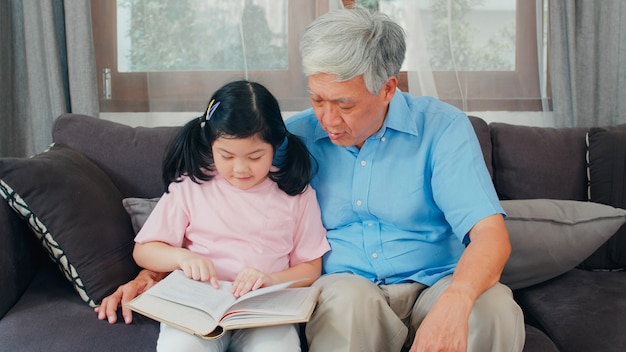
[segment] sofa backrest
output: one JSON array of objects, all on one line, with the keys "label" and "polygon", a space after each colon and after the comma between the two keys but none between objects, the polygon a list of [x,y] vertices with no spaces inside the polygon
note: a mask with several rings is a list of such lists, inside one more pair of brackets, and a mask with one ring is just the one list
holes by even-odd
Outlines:
[{"label": "sofa backrest", "polygon": [[[487,167],[491,175],[500,199],[519,199],[542,198],[587,200],[586,155],[585,135],[588,128],[558,128],[534,127],[497,123],[487,124],[481,117],[469,116],[470,120],[478,138]],[[180,127],[133,127],[80,114],[66,114],[57,118],[53,127],[52,135],[54,143],[62,143],[81,152],[107,173],[124,197],[135,197],[150,198],[160,196],[164,190],[161,181],[161,169],[162,161],[167,145]]]},{"label": "sofa backrest", "polygon": [[130,197],[151,198],[161,196],[164,190],[162,183],[161,172],[162,160],[167,147],[170,141],[178,131],[179,127],[132,127],[114,122],[78,114],[65,114],[57,118],[53,126],[52,135],[53,142],[64,144],[79,151],[103,170],[109,177],[124,197]]},{"label": "sofa backrest", "polygon": [[494,183],[500,199],[524,199],[543,198],[587,201],[586,152],[586,145],[585,138],[588,128],[565,128],[533,127],[494,122],[490,124],[491,138],[493,154]]},{"label": "sofa backrest", "polygon": [[490,129],[488,124],[484,120],[479,117],[473,116],[469,116],[470,122],[471,122],[480,144],[484,159],[489,172],[493,180],[493,166],[492,157],[493,151],[492,147]]}]

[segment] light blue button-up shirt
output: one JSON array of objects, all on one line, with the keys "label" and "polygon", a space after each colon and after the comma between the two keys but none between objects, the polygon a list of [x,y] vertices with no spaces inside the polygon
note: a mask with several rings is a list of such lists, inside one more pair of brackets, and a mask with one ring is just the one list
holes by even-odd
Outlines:
[{"label": "light blue button-up shirt", "polygon": [[317,121],[312,109],[297,114],[287,120],[287,128],[304,141],[319,166],[311,184],[316,191],[331,250],[323,258],[323,273],[354,273],[365,277],[375,283],[388,284],[413,281],[431,285],[444,276],[452,273],[468,241],[468,232],[479,220],[497,213],[504,214],[490,179],[476,135],[466,115],[454,107],[429,97],[416,97],[397,91],[390,104],[389,110],[381,129],[366,140],[362,148],[337,146],[332,143]]}]

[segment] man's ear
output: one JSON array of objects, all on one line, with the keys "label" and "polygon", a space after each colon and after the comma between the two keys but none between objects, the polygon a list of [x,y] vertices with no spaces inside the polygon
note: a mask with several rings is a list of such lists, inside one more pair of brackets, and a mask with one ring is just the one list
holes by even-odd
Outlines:
[{"label": "man's ear", "polygon": [[383,86],[382,92],[384,95],[383,97],[386,102],[389,103],[393,97],[396,91],[398,84],[398,80],[396,76],[392,76]]}]

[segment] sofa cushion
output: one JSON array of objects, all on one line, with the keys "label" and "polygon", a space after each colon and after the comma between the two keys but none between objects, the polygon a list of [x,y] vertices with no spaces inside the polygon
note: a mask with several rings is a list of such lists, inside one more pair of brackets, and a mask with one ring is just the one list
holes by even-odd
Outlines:
[{"label": "sofa cushion", "polygon": [[612,207],[597,203],[566,200],[540,199],[530,199],[526,200],[506,200],[501,203],[507,215],[505,221],[510,237],[512,252],[501,276],[501,282],[514,289],[530,286],[558,276],[574,268],[606,241],[625,221],[626,210]]},{"label": "sofa cushion", "polygon": [[98,305],[102,298],[112,293],[119,285],[127,282],[136,276],[138,269],[132,258],[133,242],[134,235],[129,217],[122,205],[122,196],[104,173],[95,165],[78,152],[58,143],[47,151],[30,158],[0,158],[0,194],[14,211],[24,218],[50,256],[58,265],[83,300],[92,306]]},{"label": "sofa cushion", "polygon": [[524,343],[523,352],[559,352],[559,351],[550,338],[543,332],[539,329],[531,325],[525,324],[525,330],[526,334]]},{"label": "sofa cushion", "polygon": [[118,123],[78,114],[68,114],[58,117],[55,121],[52,133],[54,142],[61,143],[79,151],[104,171],[124,197],[138,197],[147,198],[160,196],[164,190],[161,171],[162,161],[169,142],[178,131],[180,127],[132,127]]},{"label": "sofa cushion", "polygon": [[[621,208],[626,208],[626,125],[604,128],[591,128],[587,134],[587,148],[588,186],[589,200],[608,205]],[[626,225],[624,225],[606,242],[578,267],[591,270],[613,270],[626,268]]]},{"label": "sofa cushion", "polygon": [[118,309],[118,323],[110,324],[105,320],[98,320],[92,308],[88,307],[75,293],[72,287],[62,276],[58,270],[49,263],[40,270],[25,293],[12,309],[0,321],[0,351],[124,351],[141,352],[156,351],[156,343],[159,332],[159,323],[139,314],[134,314],[132,324],[119,323],[123,321]]},{"label": "sofa cushion", "polygon": [[524,311],[526,318],[536,324],[552,339],[560,351],[566,352],[573,351],[590,351],[621,352],[626,350],[626,320],[623,315],[626,310],[626,272],[596,272],[574,269],[558,277],[540,284],[514,291],[515,298]]},{"label": "sofa cushion", "polygon": [[495,185],[500,199],[530,199],[543,198],[577,200],[587,201],[586,185],[585,146],[586,128],[556,128],[521,126],[495,122],[490,124],[493,148],[494,176]]}]

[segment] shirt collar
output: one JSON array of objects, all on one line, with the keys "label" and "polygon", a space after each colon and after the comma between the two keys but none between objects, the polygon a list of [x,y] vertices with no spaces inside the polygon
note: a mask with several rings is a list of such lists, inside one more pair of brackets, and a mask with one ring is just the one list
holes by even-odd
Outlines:
[{"label": "shirt collar", "polygon": [[[414,123],[411,123],[409,107],[405,97],[406,93],[401,92],[400,90],[397,90],[389,105],[389,108],[381,129],[374,134],[371,138],[381,138],[384,134],[387,128],[417,136],[418,132]],[[317,143],[320,139],[328,138],[328,134],[324,131],[319,123],[316,126],[314,134],[314,139]]]},{"label": "shirt collar", "polygon": [[396,90],[396,92],[390,103],[389,109],[382,129],[383,133],[385,128],[389,128],[401,132],[418,136],[418,130],[414,120],[410,118],[411,114],[408,102],[410,96],[406,93]]}]

